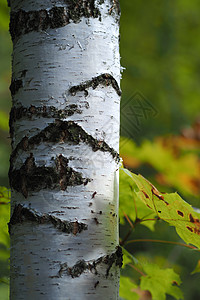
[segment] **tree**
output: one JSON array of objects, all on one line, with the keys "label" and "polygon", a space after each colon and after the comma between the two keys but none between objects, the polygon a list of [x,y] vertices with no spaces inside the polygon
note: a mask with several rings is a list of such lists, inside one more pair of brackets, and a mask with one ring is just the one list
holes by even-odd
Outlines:
[{"label": "tree", "polygon": [[118,244],[118,177],[119,157],[118,153],[120,89],[119,32],[119,18],[120,12],[118,0],[93,0],[29,1],[11,1],[10,31],[13,42],[12,82],[10,87],[13,104],[10,115],[10,131],[12,139],[12,150],[9,175],[12,192],[11,218],[9,224],[11,243],[11,299],[103,299],[118,299],[119,269],[122,263],[122,254]]}]

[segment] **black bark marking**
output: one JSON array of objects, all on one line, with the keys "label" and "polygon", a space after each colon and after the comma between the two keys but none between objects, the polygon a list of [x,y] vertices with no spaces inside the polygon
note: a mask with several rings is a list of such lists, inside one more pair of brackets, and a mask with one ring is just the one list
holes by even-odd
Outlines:
[{"label": "black bark marking", "polygon": [[54,8],[49,10],[49,12],[46,10],[33,11],[27,12],[23,10],[20,10],[16,12],[11,12],[10,19],[10,23],[9,28],[12,40],[14,41],[17,38],[24,34],[28,33],[32,31],[39,31],[43,30],[43,31],[49,28],[55,28],[56,20],[57,22],[57,27],[62,27],[68,24],[69,24],[69,18],[64,7],[57,7],[59,8]]},{"label": "black bark marking", "polygon": [[103,256],[92,262],[88,262],[84,260],[79,260],[74,266],[70,267],[68,267],[67,263],[64,263],[60,265],[60,269],[58,273],[60,278],[63,275],[67,275],[72,277],[73,278],[78,277],[84,272],[88,270],[92,272],[95,271],[95,275],[97,275],[98,274],[96,266],[100,264],[105,264],[108,266],[106,272],[105,276],[108,277],[109,275],[110,270],[113,265],[114,264],[120,268],[122,267],[123,261],[122,249],[118,246],[115,252],[110,255]]},{"label": "black bark marking", "polygon": [[55,160],[55,167],[36,166],[34,157],[33,157],[32,152],[20,169],[12,169],[12,166],[10,167],[9,174],[10,183],[11,187],[17,191],[22,193],[25,198],[27,198],[30,191],[34,191],[48,188],[53,189],[59,188],[62,190],[66,190],[68,186],[72,186],[84,184],[87,179],[82,177],[81,173],[75,171],[70,167],[68,167],[68,159],[61,155],[58,156]]},{"label": "black bark marking", "polygon": [[10,221],[8,224],[9,229],[9,233],[11,233],[11,229],[13,225],[20,224],[24,222],[29,221],[39,224],[47,224],[52,223],[54,227],[63,232],[67,233],[71,233],[75,235],[78,233],[82,232],[83,230],[87,230],[88,226],[86,224],[77,222],[77,221],[73,222],[65,221],[59,219],[59,218],[46,214],[40,215],[33,210],[29,208],[25,207],[20,204],[16,205],[15,206]]},{"label": "black bark marking", "polygon": [[53,106],[45,106],[39,107],[31,105],[31,106],[27,108],[28,107],[19,106],[17,107],[13,106],[10,113],[10,118],[13,122],[14,121],[18,120],[24,117],[30,119],[35,115],[38,117],[41,116],[47,118],[54,118],[61,119],[72,115],[76,113],[81,114],[82,110],[75,104],[71,104],[62,109],[57,109]]},{"label": "black bark marking", "polygon": [[77,277],[79,277],[87,268],[87,263],[83,260],[79,260],[72,268],[68,268],[68,273],[72,278]]},{"label": "black bark marking", "polygon": [[20,79],[12,79],[10,87],[10,91],[12,96],[14,96],[17,92],[19,89],[23,87],[23,81]]},{"label": "black bark marking", "polygon": [[93,78],[91,79],[93,80],[89,80],[80,84],[76,86],[74,86],[69,89],[69,93],[74,96],[75,96],[77,92],[82,91],[84,91],[86,95],[88,94],[87,89],[91,87],[94,89],[96,89],[100,84],[106,86],[107,86],[111,85],[115,90],[118,95],[121,96],[121,91],[117,82],[113,76],[107,73],[105,73]]},{"label": "black bark marking", "polygon": [[41,116],[45,118],[51,118],[62,119],[72,115],[76,113],[81,115],[82,111],[76,104],[71,104],[62,109],[57,109],[53,106],[46,106],[38,107],[31,105],[31,106],[27,108],[22,106],[17,107],[13,106],[10,112],[9,126],[10,128],[10,135],[12,138],[14,131],[14,122],[22,118],[26,118],[30,119],[34,116],[40,117]]},{"label": "black bark marking", "polygon": [[96,8],[94,4],[95,0],[90,0],[86,1],[82,0],[65,0],[64,2],[65,6],[61,7],[54,7],[49,10],[42,9],[38,11],[31,11],[27,12],[21,9],[16,12],[11,12],[10,21],[10,25],[9,27],[12,40],[24,34],[34,31],[46,30],[49,28],[53,28],[51,29],[63,27],[67,25],[71,22],[78,23],[82,17],[89,18],[101,18],[100,10]]},{"label": "black bark marking", "polygon": [[115,263],[115,265],[120,267],[121,268],[123,264],[123,259],[122,248],[119,246],[118,245],[116,252],[110,255],[111,256],[106,256],[105,260],[104,261],[108,266],[106,274],[106,278],[107,276],[108,278],[109,272],[113,264]]},{"label": "black bark marking", "polygon": [[98,286],[99,282],[100,281],[96,281],[94,285],[95,290],[97,286]]},{"label": "black bark marking", "polygon": [[64,0],[64,3],[66,3],[68,7],[69,11],[69,19],[70,19],[76,23],[79,22],[82,17],[91,18],[89,17],[97,18],[101,18],[101,15],[99,9],[95,7],[95,0],[90,0],[86,1],[82,0]]},{"label": "black bark marking", "polygon": [[116,12],[119,17],[121,13],[120,4],[119,0],[110,0],[111,5],[112,5],[110,9],[109,10],[109,14],[112,14],[114,10]]},{"label": "black bark marking", "polygon": [[82,127],[72,121],[65,121],[57,120],[48,126],[39,133],[31,138],[25,137],[21,140],[13,151],[11,155],[10,163],[12,167],[14,158],[15,158],[19,150],[21,149],[25,151],[31,150],[34,146],[39,144],[43,142],[53,143],[66,142],[70,142],[75,144],[79,144],[80,142],[84,142],[91,146],[93,151],[97,151],[108,152],[112,155],[113,158],[119,161],[119,154],[104,141],[100,141],[94,138],[82,129]]},{"label": "black bark marking", "polygon": [[27,71],[26,69],[21,71],[21,75],[17,78],[12,78],[11,83],[9,88],[10,88],[11,95],[13,96],[17,93],[19,89],[23,87],[23,80],[22,80],[26,75]]},{"label": "black bark marking", "polygon": [[95,216],[94,220],[97,226],[99,223],[99,222],[97,218]]},{"label": "black bark marking", "polygon": [[92,200],[94,198],[97,193],[96,190],[92,195]]}]

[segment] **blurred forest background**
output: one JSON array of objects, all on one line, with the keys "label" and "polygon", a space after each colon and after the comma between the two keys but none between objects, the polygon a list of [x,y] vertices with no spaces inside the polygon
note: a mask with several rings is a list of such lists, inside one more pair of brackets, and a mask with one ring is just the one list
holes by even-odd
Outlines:
[{"label": "blurred forest background", "polygon": [[[169,192],[177,191],[184,199],[195,207],[199,207],[200,173],[199,151],[200,137],[200,114],[199,109],[200,85],[200,16],[199,1],[195,0],[159,1],[160,0],[146,1],[121,0],[121,40],[120,44],[121,64],[123,68],[121,116],[121,140],[120,153],[123,159],[125,167],[146,177],[162,191]],[[8,176],[10,145],[8,122],[11,100],[9,89],[11,78],[11,59],[12,45],[8,30],[9,18],[9,11],[6,0],[0,0],[0,186],[9,187]],[[173,267],[175,271],[181,275],[184,300],[200,299],[199,273],[190,275],[198,261],[199,256],[198,252],[191,251],[183,247],[165,244],[149,243],[128,244],[127,249],[137,257],[144,257],[164,267]],[[9,269],[7,261],[9,254],[9,242],[7,230],[5,223],[9,216],[9,210],[1,205],[0,210],[0,299],[8,300],[8,279]],[[131,233],[129,239],[146,238],[174,241],[178,239],[174,229],[161,222],[154,233],[147,228],[139,225],[135,231]],[[121,239],[123,239],[129,229],[128,221],[121,228]],[[1,188],[0,195],[4,201],[8,198],[5,189]]]}]

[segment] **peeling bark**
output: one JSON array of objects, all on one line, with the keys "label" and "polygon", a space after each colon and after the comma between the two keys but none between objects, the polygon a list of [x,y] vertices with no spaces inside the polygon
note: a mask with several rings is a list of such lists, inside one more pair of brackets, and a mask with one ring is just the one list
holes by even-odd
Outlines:
[{"label": "peeling bark", "polygon": [[22,118],[31,118],[34,116],[48,118],[64,119],[66,116],[70,116],[76,113],[81,115],[82,111],[76,104],[72,104],[67,106],[63,109],[57,109],[53,106],[48,106],[50,107],[45,106],[41,107],[37,107],[32,105],[31,106],[27,108],[22,106],[18,107],[12,107],[10,114],[10,118],[12,122],[18,120]]},{"label": "peeling bark", "polygon": [[13,136],[14,126],[14,122],[16,122],[16,120],[20,120],[21,118],[25,118],[30,119],[34,117],[53,118],[59,119],[63,119],[67,117],[67,116],[71,116],[76,113],[81,114],[82,113],[82,109],[80,109],[77,104],[72,104],[67,106],[63,109],[57,109],[53,106],[46,106],[38,107],[31,105],[31,106],[27,108],[22,106],[22,105],[18,107],[13,106],[10,112],[9,127],[10,125],[10,134],[11,138]]},{"label": "peeling bark", "polygon": [[97,77],[93,78],[93,79],[79,85],[71,87],[69,91],[71,94],[71,95],[75,96],[78,91],[84,91],[84,92],[87,97],[88,93],[87,90],[90,86],[91,87],[94,89],[96,89],[100,84],[106,86],[107,86],[111,85],[119,96],[121,96],[121,91],[119,87],[117,82],[114,77],[109,74],[105,74],[107,73],[100,75]]},{"label": "peeling bark", "polygon": [[93,151],[97,151],[108,152],[112,155],[112,157],[119,161],[119,154],[112,148],[108,144],[103,141],[100,141],[96,139],[83,130],[79,125],[71,121],[66,121],[56,120],[55,123],[51,124],[39,133],[31,138],[25,137],[20,142],[13,151],[11,155],[11,165],[12,167],[12,162],[15,158],[19,150],[21,149],[25,151],[30,151],[34,146],[45,142],[52,143],[71,142],[78,145],[81,141],[87,143],[91,147]]},{"label": "peeling bark", "polygon": [[73,278],[75,277],[79,277],[82,273],[89,270],[90,272],[94,272],[96,276],[98,273],[97,266],[101,264],[105,264],[107,269],[106,270],[105,276],[108,277],[111,269],[113,265],[118,266],[121,268],[123,263],[122,249],[118,246],[116,251],[110,255],[108,255],[98,258],[98,259],[91,262],[86,262],[85,260],[81,260],[77,261],[75,265],[71,267],[68,267],[67,263],[63,263],[60,267],[60,269],[58,273],[60,277],[66,275],[70,276]]},{"label": "peeling bark", "polygon": [[[77,23],[80,22],[82,17],[89,18],[99,18],[101,21],[101,14],[100,9],[95,6],[95,1],[93,0],[83,1],[85,0],[62,0],[63,7],[57,7],[55,6],[49,10],[44,9],[37,11],[30,11],[28,12],[21,9],[16,12],[14,10],[11,14],[10,19],[10,33],[13,41],[18,37],[29,32],[34,31],[46,30],[49,28],[53,29],[62,27],[67,25],[71,22]],[[113,12],[117,15],[116,19],[117,23],[119,21],[120,9],[119,0],[110,0],[110,6],[108,9],[108,14],[113,14]],[[99,1],[101,4],[105,2],[104,0]]]},{"label": "peeling bark", "polygon": [[77,233],[81,233],[82,230],[87,230],[88,226],[86,224],[82,223],[78,223],[77,221],[73,222],[63,221],[60,219],[50,215],[40,215],[34,211],[29,208],[23,206],[19,204],[15,206],[13,213],[8,224],[9,229],[9,233],[12,234],[11,229],[12,231],[13,226],[20,223],[21,224],[25,222],[30,221],[39,224],[44,224],[49,223],[53,224],[54,227],[63,232],[70,233],[76,235]]},{"label": "peeling bark", "polygon": [[9,223],[8,224],[9,229],[9,233],[12,234],[12,227],[14,231],[14,225],[19,224],[21,224],[28,221],[33,222],[38,224],[42,224],[51,223],[54,227],[63,232],[67,233],[71,233],[74,235],[78,234],[76,233],[80,233],[84,230],[87,230],[88,226],[86,224],[77,222],[77,221],[74,222],[64,221],[60,219],[50,215],[44,214],[45,215],[40,215],[33,210],[30,209],[19,204],[14,207],[14,210]]},{"label": "peeling bark", "polygon": [[48,189],[46,188],[53,189],[59,188],[62,190],[66,190],[68,186],[80,185],[82,184],[86,185],[90,179],[83,178],[81,173],[74,171],[72,168],[68,167],[68,159],[60,155],[56,158],[55,163],[55,167],[46,167],[44,166],[40,167],[36,166],[34,158],[32,152],[26,160],[23,166],[18,170],[10,168],[9,173],[10,182],[10,186],[17,191],[23,194],[24,197],[27,198],[30,191],[38,191],[42,189]]},{"label": "peeling bark", "polygon": [[62,7],[54,7],[49,10],[45,10],[33,11],[27,12],[23,10],[16,11],[11,13],[10,22],[10,33],[13,40],[18,37],[24,34],[28,33],[32,31],[46,30],[51,27],[52,29],[61,27],[65,26],[71,22],[69,21],[79,22],[82,17],[90,18],[91,17],[95,18],[100,17],[100,11],[96,8],[94,4],[94,0],[90,0],[86,2],[82,0],[83,1],[77,0],[66,1],[68,6]]}]

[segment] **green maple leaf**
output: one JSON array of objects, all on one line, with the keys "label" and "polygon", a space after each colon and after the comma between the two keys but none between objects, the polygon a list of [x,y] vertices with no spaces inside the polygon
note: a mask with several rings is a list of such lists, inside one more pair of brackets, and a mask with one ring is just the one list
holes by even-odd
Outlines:
[{"label": "green maple leaf", "polygon": [[134,174],[127,170],[123,169],[126,174],[134,181],[137,186],[137,190],[136,193],[145,204],[148,208],[152,212],[156,213],[157,217],[167,222],[174,227],[181,238],[188,244],[192,244],[199,248],[200,248],[200,223],[199,216],[190,205],[181,198],[177,193],[173,193],[169,194],[160,192],[146,179],[143,176]]},{"label": "green maple leaf", "polygon": [[168,294],[172,296],[176,299],[183,299],[183,295],[182,292],[178,286],[181,282],[179,275],[174,272],[173,269],[160,269],[158,265],[154,264],[147,263],[143,265],[143,269],[146,274],[146,276],[142,276],[141,278],[140,287],[142,290],[146,290],[150,291],[153,300],[165,300],[166,298],[166,294]]},{"label": "green maple leaf", "polygon": [[[173,269],[168,268],[166,269],[162,269],[156,264],[146,261],[139,261],[125,249],[122,247],[123,255],[123,265],[122,274],[120,278],[120,296],[125,299],[129,300],[134,299],[138,299],[138,293],[138,288],[143,291],[150,291],[153,300],[166,300],[166,293],[172,296],[176,299],[183,299],[183,295],[181,290],[180,290],[179,286],[181,282],[179,275],[174,272]],[[133,281],[133,278],[130,272],[126,272],[126,266],[133,266],[143,274],[140,278],[140,284],[141,285],[137,286],[137,282]]]},{"label": "green maple leaf", "polygon": [[195,268],[191,273],[192,274],[200,273],[200,260],[198,260],[198,262]]},{"label": "green maple leaf", "polygon": [[121,274],[120,279],[120,285],[119,294],[122,299],[131,300],[137,300],[139,299],[139,295],[137,295],[134,291],[137,287],[137,285],[128,277],[122,276]]},{"label": "green maple leaf", "polygon": [[[120,223],[123,224],[125,223],[124,218],[124,214],[128,215],[128,216],[134,223],[136,220],[136,218],[141,220],[146,218],[150,219],[154,219],[156,215],[156,213],[152,211],[151,212],[135,191],[137,189],[137,185],[136,184],[130,176],[125,172],[123,171],[126,169],[120,169],[120,174],[119,193],[119,197],[120,201],[119,210]],[[154,226],[156,222],[156,220],[152,220],[152,221],[145,222],[141,222],[141,225],[147,226],[150,230],[154,230]]]}]

